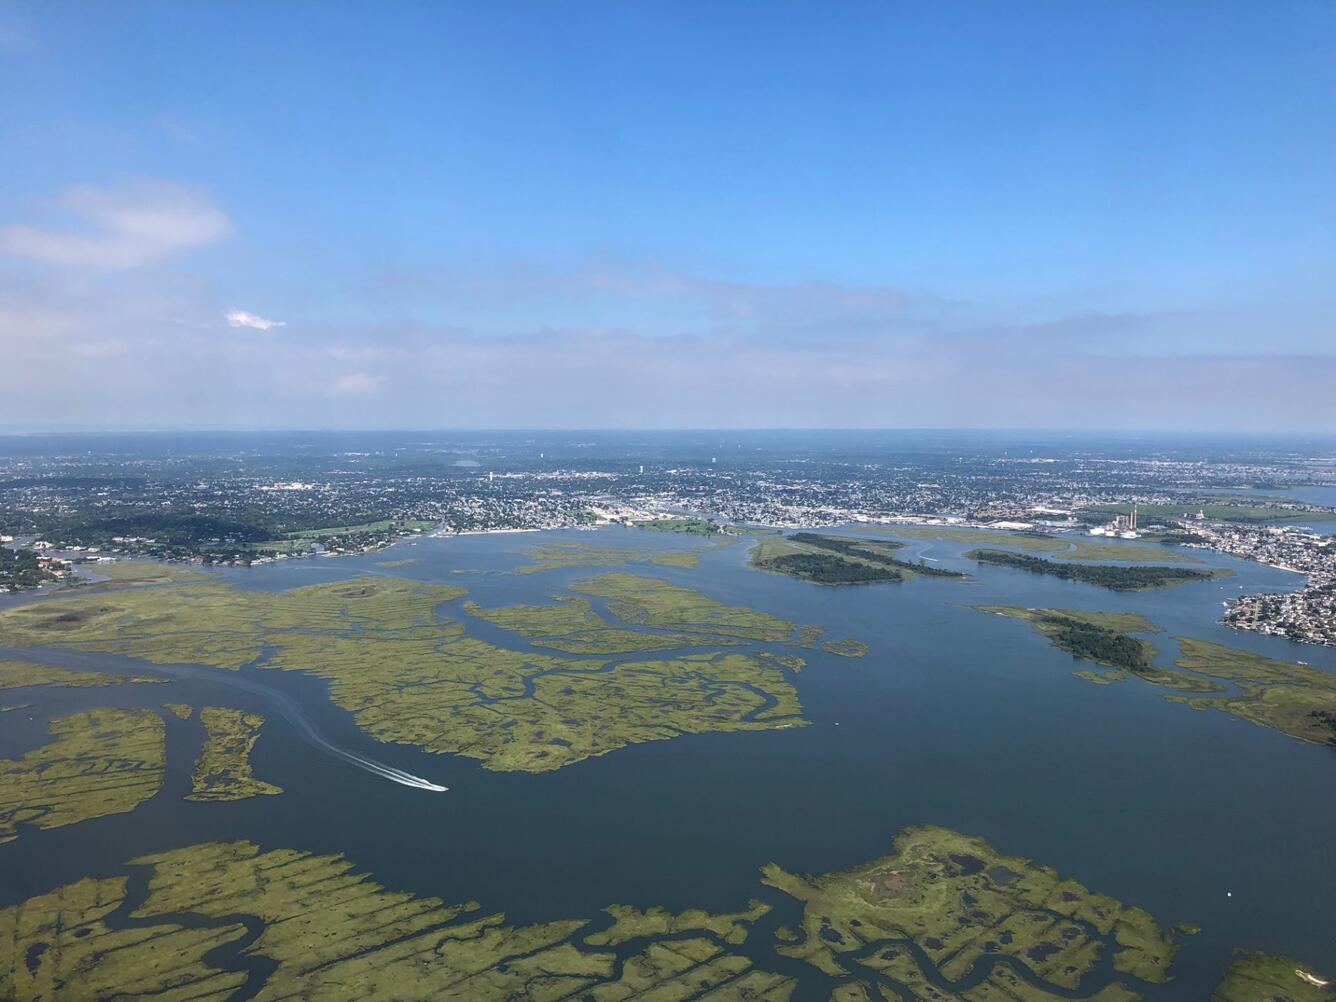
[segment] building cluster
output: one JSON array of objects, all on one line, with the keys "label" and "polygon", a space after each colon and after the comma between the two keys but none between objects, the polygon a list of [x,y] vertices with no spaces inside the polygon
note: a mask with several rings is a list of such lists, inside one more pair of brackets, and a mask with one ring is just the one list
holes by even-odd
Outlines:
[{"label": "building cluster", "polygon": [[1113,519],[1104,525],[1092,527],[1089,531],[1089,535],[1096,536],[1114,536],[1127,539],[1134,539],[1139,538],[1140,534],[1138,526],[1138,511],[1137,506],[1134,502],[1129,513],[1116,515]]},{"label": "building cluster", "polygon": [[39,569],[45,572],[55,579],[60,580],[65,578],[72,573],[72,565],[71,561],[56,556],[42,556],[37,558],[36,562]]},{"label": "building cluster", "polygon": [[1234,627],[1311,643],[1336,645],[1336,538],[1293,527],[1255,527],[1230,524],[1209,524],[1191,523],[1191,531],[1212,549],[1302,574],[1306,583],[1298,590],[1286,593],[1249,595],[1232,601],[1225,612],[1224,621]]},{"label": "building cluster", "polygon": [[71,562],[55,555],[16,545],[16,541],[7,535],[0,542],[0,593],[18,591],[41,586],[48,583],[61,581],[72,575]]},{"label": "building cluster", "polygon": [[[1336,478],[1324,458],[1245,454],[1247,462],[1182,455],[1127,456],[1065,446],[1019,455],[975,443],[938,448],[877,447],[832,438],[829,442],[716,450],[715,444],[696,450],[669,440],[561,443],[550,437],[538,441],[404,442],[378,450],[266,452],[240,445],[217,453],[74,454],[0,459],[0,530],[68,550],[81,545],[97,553],[245,563],[322,552],[360,552],[381,547],[417,530],[446,533],[581,527],[607,521],[629,522],[683,512],[728,522],[800,529],[913,519],[1036,531],[1094,526],[1105,535],[1143,534],[1145,507],[1201,497],[1231,484],[1304,485]],[[1110,521],[1109,504],[1143,506]],[[1284,502],[1254,496],[1249,503],[1264,508]]]}]

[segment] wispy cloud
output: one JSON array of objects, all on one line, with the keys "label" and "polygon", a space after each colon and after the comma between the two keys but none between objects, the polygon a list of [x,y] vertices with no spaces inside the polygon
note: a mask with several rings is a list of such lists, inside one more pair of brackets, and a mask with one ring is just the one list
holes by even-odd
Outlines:
[{"label": "wispy cloud", "polygon": [[[693,427],[901,426],[1238,429],[1309,429],[1336,425],[1336,352],[1327,336],[1336,307],[1325,301],[1281,313],[1267,304],[1104,310],[1087,306],[1017,309],[974,301],[920,296],[885,285],[753,283],[608,268],[511,277],[494,272],[489,283],[425,286],[413,309],[393,303],[358,310],[373,319],[340,325],[312,313],[276,335],[283,321],[233,307],[194,268],[101,272],[0,267],[0,342],[14,371],[56,371],[84,391],[52,410],[41,381],[16,381],[0,399],[0,425],[119,421],[170,426],[186,421],[224,426],[263,421],[296,426]],[[417,300],[419,290],[400,287],[400,300]]]},{"label": "wispy cloud", "polygon": [[225,314],[225,320],[230,328],[246,328],[264,331],[287,326],[286,321],[274,320],[242,310],[232,310]]},{"label": "wispy cloud", "polygon": [[[81,301],[77,312],[65,318],[60,303],[7,296],[0,282],[0,333],[9,325],[17,336],[3,341],[15,370],[53,370],[86,390],[52,411],[40,381],[18,381],[0,401],[0,424],[34,424],[34,417],[99,425],[110,413],[127,422],[172,426],[185,420],[222,426],[267,421],[295,426],[694,427],[900,426],[1239,429],[1311,429],[1336,423],[1336,357],[1315,354],[1113,353],[1104,350],[1109,321],[1081,316],[1035,326],[993,326],[951,335],[867,337],[852,354],[846,342],[791,341],[709,334],[647,335],[626,329],[560,328],[505,337],[419,324],[332,327],[302,324],[291,336],[218,338],[206,328],[156,320],[138,298]],[[1054,328],[1065,325],[1071,336],[1058,342]]]},{"label": "wispy cloud", "polygon": [[146,266],[174,254],[217,241],[231,232],[230,219],[203,193],[195,189],[161,182],[140,180],[124,188],[112,189],[81,185],[66,190],[59,203],[73,225],[47,226],[16,224],[0,227],[0,253],[62,267],[101,270],[120,270]]},{"label": "wispy cloud", "polygon": [[337,378],[330,387],[330,392],[336,396],[370,396],[379,392],[384,380],[380,377],[361,372],[357,372],[344,375]]},{"label": "wispy cloud", "polygon": [[385,312],[417,308],[447,324],[483,332],[511,334],[533,329],[534,317],[553,327],[582,327],[596,324],[660,336],[695,334],[801,344],[846,342],[974,327],[998,315],[966,299],[890,284],[853,284],[829,281],[764,282],[713,277],[646,265],[592,262],[580,267],[554,269],[511,264],[489,268],[462,265],[415,271],[409,268],[383,274],[364,291],[372,308]]}]

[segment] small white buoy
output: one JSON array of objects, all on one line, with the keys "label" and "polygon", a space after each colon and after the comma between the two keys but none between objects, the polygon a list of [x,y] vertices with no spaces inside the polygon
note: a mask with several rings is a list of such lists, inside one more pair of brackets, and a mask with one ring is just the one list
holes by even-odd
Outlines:
[{"label": "small white buoy", "polygon": [[1226,895],[1228,897],[1232,897],[1232,892],[1228,892],[1227,890]]},{"label": "small white buoy", "polygon": [[839,722],[835,722],[834,726],[838,726],[840,725]]}]

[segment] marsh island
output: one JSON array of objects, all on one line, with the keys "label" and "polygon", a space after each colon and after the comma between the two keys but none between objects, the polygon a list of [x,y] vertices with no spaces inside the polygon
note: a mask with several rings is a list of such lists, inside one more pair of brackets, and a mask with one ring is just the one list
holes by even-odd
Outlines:
[{"label": "marsh island", "polygon": [[[121,587],[62,597],[0,613],[0,643],[17,647],[48,646],[121,654],[157,664],[193,663],[234,671],[245,667],[304,671],[328,680],[333,701],[350,711],[360,726],[379,739],[480,759],[492,770],[548,771],[634,743],[694,733],[794,727],[804,723],[785,661],[727,649],[747,641],[811,648],[823,638],[821,628],[796,624],[756,610],[721,603],[693,589],[644,576],[606,574],[575,583],[572,591],[601,599],[621,626],[602,620],[583,597],[568,598],[551,606],[486,610],[470,605],[464,610],[552,648],[573,653],[630,655],[693,648],[690,653],[649,659],[581,660],[534,653],[481,640],[438,610],[467,594],[462,588],[376,576],[270,594],[241,591],[204,575],[186,573],[157,580],[133,578]],[[852,639],[826,644],[831,653],[858,657],[866,648]]]},{"label": "marsh island", "polygon": [[1230,576],[1233,572],[1217,569],[1201,569],[1147,565],[1086,564],[1070,563],[999,550],[977,549],[964,554],[965,558],[981,563],[1006,567],[1094,585],[1116,591],[1138,591],[1162,588]]},{"label": "marsh island", "polygon": [[[768,864],[756,889],[765,895],[730,913],[610,904],[604,916],[556,917],[519,926],[471,901],[455,904],[386,888],[343,856],[261,847],[246,842],[200,844],[131,860],[147,889],[131,897],[124,875],[81,880],[0,910],[0,993],[37,1002],[125,996],[220,1001],[242,988],[256,999],[350,999],[591,1000],[609,1002],[639,998],[788,1001],[802,981],[837,978],[834,999],[912,998],[940,1002],[1042,1002],[1070,996],[1074,989],[1102,1002],[1130,1002],[1140,997],[1136,985],[1168,983],[1181,937],[1148,914],[1029,860],[1000,853],[981,839],[930,826],[904,831],[889,854],[843,872],[800,877]],[[1247,953],[1219,989],[1221,1002],[1233,1002],[1247,983],[1281,983],[1280,959]],[[758,936],[757,925],[785,901],[800,905],[798,927]]]},{"label": "marsh island", "polygon": [[905,545],[899,542],[800,532],[785,536],[761,539],[754,548],[751,559],[752,566],[819,584],[847,585],[905,581],[917,575],[960,579],[965,577],[964,573],[932,567],[925,562],[912,563],[898,559],[893,554]]}]

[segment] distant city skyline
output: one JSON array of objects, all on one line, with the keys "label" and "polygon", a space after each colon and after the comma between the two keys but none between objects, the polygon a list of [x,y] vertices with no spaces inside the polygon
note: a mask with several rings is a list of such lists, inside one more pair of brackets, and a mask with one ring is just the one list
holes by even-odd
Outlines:
[{"label": "distant city skyline", "polygon": [[1019,428],[1331,433],[1336,430],[1336,116],[1336,7],[1324,2],[1061,5],[1030,3],[767,4],[581,3],[326,5],[14,3],[0,10],[0,348],[6,373],[0,431],[78,428]]}]

